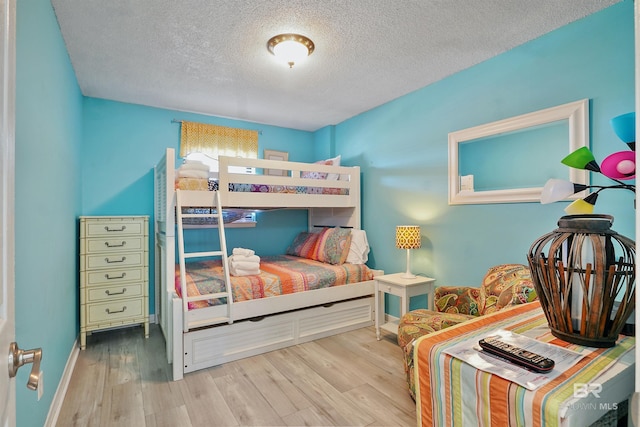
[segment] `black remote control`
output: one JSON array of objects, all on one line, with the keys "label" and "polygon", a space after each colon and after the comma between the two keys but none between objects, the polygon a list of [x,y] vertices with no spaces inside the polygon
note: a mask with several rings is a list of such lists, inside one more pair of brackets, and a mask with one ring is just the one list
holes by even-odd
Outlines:
[{"label": "black remote control", "polygon": [[546,373],[551,371],[556,363],[553,360],[540,355],[512,345],[499,340],[499,336],[491,336],[480,340],[479,343],[480,347],[488,353],[497,356],[524,368],[536,372]]}]

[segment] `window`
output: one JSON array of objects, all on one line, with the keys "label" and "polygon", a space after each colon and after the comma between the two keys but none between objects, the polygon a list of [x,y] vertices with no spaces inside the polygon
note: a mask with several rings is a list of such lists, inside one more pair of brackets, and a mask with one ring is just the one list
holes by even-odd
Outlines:
[{"label": "window", "polygon": [[190,153],[203,153],[216,160],[220,156],[224,156],[248,158],[258,158],[258,131],[233,128],[207,124],[183,121],[181,127],[180,156],[184,158]]},{"label": "window", "polygon": [[[214,178],[218,175],[219,169],[218,156],[224,156],[250,158],[257,158],[258,150],[258,131],[225,127],[200,123],[183,121],[181,127],[180,156],[185,159],[198,161],[208,166],[209,170],[209,176]],[[240,211],[230,210],[224,212],[225,222],[225,227],[256,227],[256,213],[251,211]],[[255,168],[236,167],[230,167],[229,172],[247,174],[256,174]],[[217,223],[208,222],[198,222],[189,224],[188,227],[217,227]]]},{"label": "window", "polygon": [[[225,228],[255,227],[257,223],[257,216],[255,211],[243,211],[235,209],[230,210],[223,210],[223,215],[225,222]],[[183,226],[185,229],[194,228],[218,228],[218,223],[216,219],[212,217],[203,218],[199,217],[197,218],[183,218]],[[183,214],[206,214],[215,213],[215,208],[203,207],[183,207]]]},{"label": "window", "polygon": [[[185,158],[189,160],[199,161],[208,166],[210,171],[216,176],[219,171],[219,165],[218,160],[211,157],[203,153],[196,152],[194,153],[189,153]],[[256,172],[255,168],[247,168],[236,166],[232,166],[229,168],[229,172],[236,173],[251,174],[255,174]]]}]

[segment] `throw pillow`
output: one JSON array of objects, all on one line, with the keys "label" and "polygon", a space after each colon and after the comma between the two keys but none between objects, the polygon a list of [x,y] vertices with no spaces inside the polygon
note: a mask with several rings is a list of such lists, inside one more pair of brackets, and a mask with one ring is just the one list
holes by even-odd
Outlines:
[{"label": "throw pillow", "polygon": [[[328,174],[326,172],[312,171],[304,171],[300,174],[302,178],[315,179],[326,179]],[[329,159],[327,160],[323,160],[315,162],[314,164],[331,165],[333,165],[333,159]]]},{"label": "throw pillow", "polygon": [[309,254],[315,246],[320,233],[300,232],[291,244],[286,250],[286,254],[300,257],[304,258],[308,258]]},{"label": "throw pillow", "polygon": [[486,274],[481,285],[482,289],[480,303],[482,314],[488,314],[499,310],[507,306],[524,302],[528,302],[536,298],[535,290],[531,277],[529,268],[524,265],[518,264],[504,264],[491,267]]},{"label": "throw pillow", "polygon": [[319,234],[318,239],[314,248],[307,258],[330,264],[339,265],[344,263],[348,254],[351,238],[351,230],[344,228],[324,228]]},{"label": "throw pillow", "polygon": [[[339,155],[335,157],[326,161],[331,161],[330,165],[335,166],[340,166],[341,159],[341,155]],[[328,173],[326,177],[326,180],[339,180],[340,176],[339,174],[329,173]]]}]

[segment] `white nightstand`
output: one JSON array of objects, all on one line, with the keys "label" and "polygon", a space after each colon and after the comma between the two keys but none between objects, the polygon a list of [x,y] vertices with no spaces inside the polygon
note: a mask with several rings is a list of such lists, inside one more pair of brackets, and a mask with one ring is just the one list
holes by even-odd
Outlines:
[{"label": "white nightstand", "polygon": [[374,277],[375,281],[375,323],[377,339],[380,340],[380,328],[393,333],[397,335],[398,327],[398,320],[385,322],[385,294],[397,295],[400,299],[400,317],[409,311],[409,303],[411,297],[419,295],[427,294],[428,304],[428,309],[433,310],[434,300],[434,287],[435,279],[421,276],[418,276],[412,279],[408,279],[401,277],[406,273],[395,273],[397,274],[383,275]]}]

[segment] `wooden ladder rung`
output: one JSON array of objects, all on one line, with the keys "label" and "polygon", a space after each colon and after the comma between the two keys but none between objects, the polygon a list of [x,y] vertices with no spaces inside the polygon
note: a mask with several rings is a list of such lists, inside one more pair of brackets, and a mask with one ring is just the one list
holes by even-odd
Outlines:
[{"label": "wooden ladder rung", "polygon": [[[226,299],[226,306],[227,316],[221,316],[214,318],[193,321],[189,321],[185,312],[183,330],[187,331],[194,328],[224,323],[232,323],[231,308],[233,301],[233,297],[230,290],[231,286],[228,270],[228,263],[226,251],[226,244],[224,232],[224,219],[222,207],[220,201],[219,193],[215,193],[215,212],[210,211],[205,213],[183,213],[183,207],[191,207],[188,203],[189,197],[183,198],[182,190],[177,190],[176,205],[177,212],[178,239],[181,276],[181,281],[187,267],[184,261],[189,258],[218,257],[222,257],[223,266],[224,270],[226,291],[191,297],[187,297],[183,296],[184,309],[187,310],[187,302],[204,301],[218,299]],[[220,250],[212,251],[185,252],[184,231],[184,218],[214,218],[218,219],[218,223]],[[183,194],[188,196],[188,192]]]},{"label": "wooden ladder rung", "polygon": [[214,299],[223,298],[228,298],[229,296],[227,292],[226,291],[224,292],[212,293],[210,294],[202,295],[194,297],[190,297],[186,298],[191,302],[194,301],[198,301]]},{"label": "wooden ladder rung", "polygon": [[222,251],[209,251],[207,252],[199,252],[185,253],[184,256],[185,258],[206,257],[221,256],[223,255]]}]

